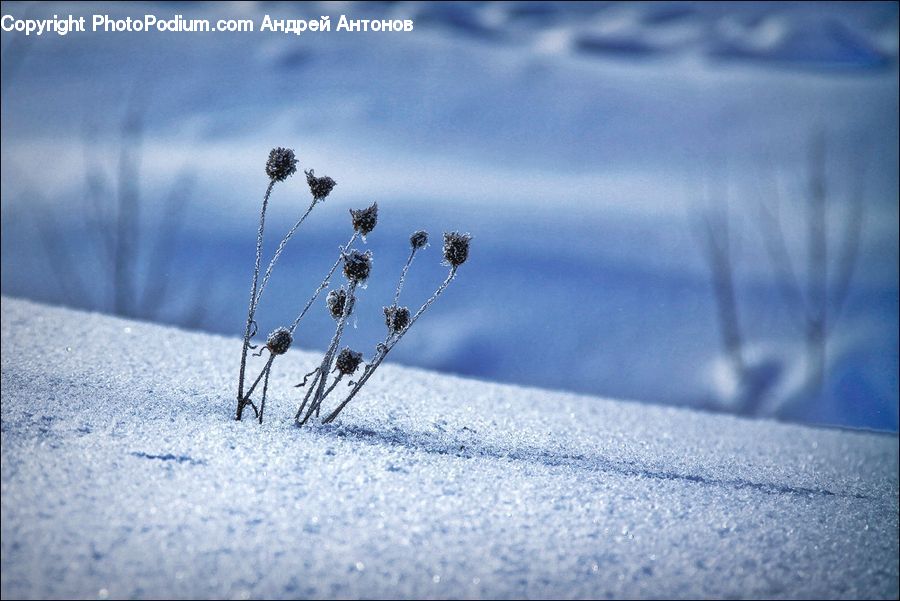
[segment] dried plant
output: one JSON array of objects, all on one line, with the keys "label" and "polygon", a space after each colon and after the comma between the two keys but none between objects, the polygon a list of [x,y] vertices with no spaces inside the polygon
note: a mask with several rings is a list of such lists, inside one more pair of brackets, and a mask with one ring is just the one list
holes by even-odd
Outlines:
[{"label": "dried plant", "polygon": [[357,381],[353,382],[351,390],[340,404],[322,421],[327,424],[333,422],[359,391],[412,326],[437,299],[456,277],[458,268],[467,260],[471,238],[470,234],[462,234],[457,232],[445,233],[443,249],[445,264],[449,266],[448,275],[436,290],[421,306],[410,319],[408,308],[398,306],[400,293],[409,267],[417,251],[427,244],[427,233],[419,231],[411,237],[411,254],[401,273],[394,299],[394,304],[384,308],[388,332],[384,340],[377,345],[374,357],[365,367],[362,374]]},{"label": "dried plant", "polygon": [[[265,218],[270,197],[275,184],[286,180],[296,173],[298,161],[292,149],[276,147],[270,153],[264,169],[269,180],[262,202],[257,236],[255,260],[248,307],[248,314],[245,326],[238,383],[237,407],[235,418],[241,421],[244,408],[249,405],[253,408],[258,420],[262,423],[265,398],[269,373],[275,357],[288,349],[277,353],[272,347],[273,337],[277,334],[290,345],[291,338],[300,318],[289,328],[280,328],[271,334],[263,350],[270,350],[270,357],[254,383],[246,393],[244,389],[248,351],[257,348],[250,343],[256,332],[257,327],[255,319],[260,300],[276,264],[287,244],[318,203],[325,200],[337,183],[329,177],[315,177],[313,170],[306,171],[307,181],[312,199],[307,209],[282,238],[265,270],[261,282],[259,278],[265,229]],[[263,381],[262,400],[259,407],[252,401],[251,395],[262,377]]]},{"label": "dried plant", "polygon": [[[343,272],[348,281],[348,287],[340,315],[337,321],[335,332],[319,367],[308,375],[313,375],[314,379],[294,419],[301,425],[307,422],[314,413],[318,414],[322,401],[334,388],[336,382],[326,389],[326,382],[328,375],[332,370],[332,366],[342,335],[355,300],[356,288],[367,280],[371,271],[372,258],[370,252],[364,253],[354,250],[343,256],[344,264]],[[306,409],[306,416],[300,419],[304,409]],[[334,310],[329,306],[330,310],[334,316]]]},{"label": "dried plant", "polygon": [[[260,356],[268,350],[266,362],[247,390],[245,386],[248,351],[258,348],[250,343],[257,332],[256,313],[262,296],[276,263],[290,240],[316,205],[329,195],[337,183],[329,177],[316,177],[313,170],[304,171],[312,198],[309,207],[283,237],[260,279],[266,213],[270,196],[276,183],[285,181],[297,171],[297,160],[292,150],[275,147],[271,152],[265,167],[269,182],[263,198],[258,229],[255,260],[240,365],[236,419],[241,420],[244,407],[251,406],[259,422],[263,422],[269,379],[275,358],[286,353],[292,344],[296,328],[322,292],[331,285],[331,280],[340,265],[346,283],[328,293],[325,304],[335,323],[335,330],[318,366],[304,377],[296,387],[306,387],[305,395],[295,415],[295,422],[302,426],[314,416],[318,417],[324,402],[344,378],[355,375],[364,363],[363,354],[346,347],[338,352],[348,319],[356,307],[358,289],[366,283],[372,273],[373,257],[371,252],[351,248],[358,238],[364,239],[377,227],[379,215],[377,202],[366,208],[349,210],[353,232],[346,244],[341,246],[336,260],[290,326],[276,328],[268,337],[266,343],[254,356]],[[382,307],[388,334],[376,347],[373,359],[365,365],[359,378],[347,384],[352,388],[341,403],[322,421],[331,423],[355,396],[388,354],[418,319],[437,299],[455,278],[458,269],[468,258],[470,235],[456,232],[444,234],[443,261],[449,268],[449,273],[442,283],[413,316],[408,308],[399,305],[400,296],[409,270],[416,255],[428,245],[428,233],[420,229],[409,237],[410,254],[402,269],[391,305]],[[261,394],[259,403],[254,402],[253,397],[258,388]]]}]

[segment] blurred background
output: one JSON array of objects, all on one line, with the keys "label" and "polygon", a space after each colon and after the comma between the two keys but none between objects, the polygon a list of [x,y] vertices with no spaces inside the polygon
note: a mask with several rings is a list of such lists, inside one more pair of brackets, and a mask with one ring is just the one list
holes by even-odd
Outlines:
[{"label": "blurred background", "polygon": [[[295,148],[302,168],[335,178],[338,188],[312,214],[281,258],[258,312],[261,333],[294,319],[350,234],[348,210],[379,202],[380,222],[365,244],[375,255],[373,273],[344,340],[368,356],[385,332],[381,307],[389,303],[414,230],[426,228],[433,244],[415,259],[403,301],[417,307],[443,279],[439,234],[448,229],[473,233],[472,251],[457,280],[390,356],[396,362],[498,381],[799,422],[897,431],[898,415],[898,4],[894,3],[442,3],[3,3],[2,12],[21,19],[89,15],[255,19],[256,33],[144,33],[2,34],[2,293],[234,336],[237,371],[268,152],[274,145]],[[305,180],[297,176],[275,187],[267,220],[267,254],[310,202]],[[298,330],[297,345],[323,350],[334,330],[323,297]],[[297,35],[257,31],[266,13],[275,18],[331,18],[332,32]],[[334,31],[342,14],[352,18],[414,19],[413,33]]]}]

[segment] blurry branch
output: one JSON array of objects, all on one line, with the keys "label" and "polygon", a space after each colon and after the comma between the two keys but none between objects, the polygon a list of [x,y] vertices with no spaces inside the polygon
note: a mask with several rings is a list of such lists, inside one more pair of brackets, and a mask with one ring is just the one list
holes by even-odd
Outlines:
[{"label": "blurry branch", "polygon": [[808,254],[806,313],[807,369],[807,382],[811,390],[817,391],[821,388],[824,377],[826,331],[828,326],[828,312],[827,291],[828,269],[827,192],[825,174],[825,141],[823,132],[817,132],[813,137],[810,146],[809,169],[809,182],[807,218],[808,232],[807,236]]},{"label": "blurry branch", "polygon": [[736,297],[734,286],[729,223],[726,203],[723,198],[722,204],[716,204],[714,200],[697,226],[694,233],[700,244],[710,271],[713,290],[715,296],[719,328],[723,345],[736,374],[743,374],[745,370],[742,338],[739,321]]},{"label": "blurry branch", "polygon": [[[109,310],[118,315],[158,320],[165,305],[176,306],[176,323],[197,328],[205,320],[210,287],[218,283],[200,278],[194,288],[172,291],[173,276],[184,271],[184,266],[177,265],[179,246],[183,238],[194,178],[183,173],[179,175],[160,205],[161,213],[158,223],[151,224],[149,216],[139,211],[144,200],[140,187],[144,109],[135,102],[131,102],[121,126],[114,175],[110,176],[100,156],[94,127],[85,124],[82,157],[84,167],[83,210],[70,212],[73,221],[63,225],[49,202],[31,203],[45,209],[35,215],[36,229],[52,275],[67,305],[92,309]],[[30,185],[25,195],[37,199],[40,186]],[[181,315],[177,314],[177,305],[181,305]]]},{"label": "blurry branch", "polygon": [[[799,273],[792,257],[781,214],[783,204],[777,181],[774,177],[770,199],[757,202],[756,221],[774,274],[775,286],[788,309],[791,320],[804,340],[806,372],[804,380],[804,392],[814,396],[821,391],[826,377],[827,341],[847,301],[858,256],[865,211],[863,199],[863,169],[854,170],[837,253],[833,251],[829,234],[830,191],[826,174],[826,139],[823,131],[811,136],[808,159],[807,197],[803,207],[803,225],[806,231],[806,268]],[[717,322],[723,346],[738,382],[738,396],[734,410],[751,415],[759,412],[764,396],[772,384],[759,366],[748,364],[740,323],[735,287],[727,199],[708,198],[709,205],[702,218],[695,223],[694,234],[700,245],[710,273],[717,313]],[[833,278],[830,270],[837,267]]]},{"label": "blurry branch", "polygon": [[[864,217],[863,186],[863,170],[858,166],[852,175],[851,192],[837,256],[837,277],[832,281],[830,277],[829,216],[829,191],[826,173],[826,137],[824,131],[818,131],[811,136],[809,155],[807,199],[805,214],[807,233],[807,261],[805,289],[793,268],[785,236],[778,213],[760,203],[760,227],[778,284],[787,305],[796,309],[800,327],[804,333],[806,349],[806,391],[816,395],[823,386],[826,374],[826,353],[827,339],[846,303],[856,265]],[[776,189],[776,206],[780,203]]]},{"label": "blurry branch", "polygon": [[762,200],[758,204],[758,224],[769,259],[776,276],[775,283],[785,305],[789,308],[798,309],[790,316],[798,329],[802,329],[806,309],[799,279],[787,246],[781,219],[781,197],[776,183],[772,188],[772,197],[774,201],[771,205]]},{"label": "blurry branch", "polygon": [[138,182],[141,157],[143,130],[142,111],[132,103],[127,112],[122,128],[122,135],[118,165],[118,175],[116,197],[116,221],[114,241],[112,283],[113,281],[114,312],[119,315],[134,316],[135,308],[135,291],[134,269],[140,230],[139,225],[139,189]]},{"label": "blurry branch", "polygon": [[[140,101],[131,100],[120,130],[118,158],[115,181],[110,183],[100,162],[90,153],[91,141],[90,128],[86,128],[86,143],[84,153],[86,194],[93,210],[90,226],[97,255],[103,267],[109,274],[108,281],[112,289],[112,309],[115,314],[159,320],[162,307],[173,296],[171,287],[178,246],[183,234],[194,178],[184,173],[179,175],[161,204],[162,215],[153,230],[155,235],[143,241],[142,232],[149,229],[146,215],[141,214],[140,172],[143,144],[145,111]],[[187,307],[177,321],[183,325],[196,326],[203,321],[207,296],[200,288],[180,297],[188,297]],[[142,282],[138,282],[137,275],[141,266],[147,267]],[[142,245],[149,251],[146,263],[140,259]]]},{"label": "blurry branch", "polygon": [[85,211],[85,224],[92,238],[92,246],[96,251],[98,260],[104,268],[111,271],[114,261],[115,245],[114,230],[107,227],[108,214],[107,199],[111,194],[111,187],[107,181],[101,163],[92,151],[96,144],[95,128],[86,123],[84,129],[84,144],[82,154],[85,179],[85,197],[90,204],[89,211]]},{"label": "blurry branch", "polygon": [[832,310],[835,321],[841,314],[845,306],[849,292],[858,257],[865,213],[864,199],[864,170],[861,165],[857,165],[852,176],[850,195],[847,200],[848,206],[848,213],[845,218],[841,249],[838,259],[837,277],[835,281]]}]

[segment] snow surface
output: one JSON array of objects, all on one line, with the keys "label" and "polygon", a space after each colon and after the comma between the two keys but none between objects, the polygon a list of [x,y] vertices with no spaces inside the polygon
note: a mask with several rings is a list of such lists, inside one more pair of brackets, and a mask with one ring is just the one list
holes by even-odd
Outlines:
[{"label": "snow surface", "polygon": [[385,364],[335,426],[295,429],[289,420],[297,400],[291,385],[319,359],[315,354],[293,350],[275,366],[266,424],[231,419],[240,340],[45,306],[4,296],[2,303],[2,597],[651,597],[898,597],[898,440],[896,436],[803,427],[495,384]]}]

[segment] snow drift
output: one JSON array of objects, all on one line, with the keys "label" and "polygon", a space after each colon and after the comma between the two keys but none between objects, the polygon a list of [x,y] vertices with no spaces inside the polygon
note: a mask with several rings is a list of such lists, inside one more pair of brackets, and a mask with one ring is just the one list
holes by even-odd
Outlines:
[{"label": "snow drift", "polygon": [[898,597],[898,437],[792,426],[469,380],[385,364],[334,426],[296,429],[290,419],[298,399],[290,385],[313,366],[317,355],[291,350],[272,376],[272,401],[265,425],[232,420],[239,340],[2,298],[2,597],[542,597]]}]

